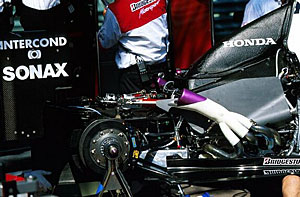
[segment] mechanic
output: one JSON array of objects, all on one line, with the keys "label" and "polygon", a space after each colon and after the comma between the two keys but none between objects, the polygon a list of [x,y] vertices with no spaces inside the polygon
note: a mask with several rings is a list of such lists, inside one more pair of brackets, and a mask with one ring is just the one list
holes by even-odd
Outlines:
[{"label": "mechanic", "polygon": [[168,35],[167,12],[167,0],[116,0],[115,2],[109,5],[105,11],[105,17],[104,22],[98,33],[101,48],[109,48],[117,44],[118,44],[118,48],[115,60],[121,74],[120,79],[120,93],[131,93],[139,91],[143,89],[150,89],[154,86],[153,79],[161,72],[166,71],[167,67],[167,63],[166,63],[169,44]]},{"label": "mechanic", "polygon": [[25,31],[32,30],[42,30],[59,31],[63,31],[64,27],[66,15],[66,9],[61,0],[21,0],[16,2],[17,12],[20,17],[20,22]]},{"label": "mechanic", "polygon": [[286,0],[250,0],[247,4],[245,9],[244,14],[242,25],[243,26],[264,15],[281,6],[285,1]]},{"label": "mechanic", "polygon": [[13,27],[13,23],[12,4],[11,0],[0,0],[0,32],[7,32],[11,31]]}]

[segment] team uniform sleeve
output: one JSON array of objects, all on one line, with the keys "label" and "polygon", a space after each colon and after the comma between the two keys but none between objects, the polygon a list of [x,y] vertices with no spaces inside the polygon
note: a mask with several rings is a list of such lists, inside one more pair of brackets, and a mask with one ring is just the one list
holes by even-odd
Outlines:
[{"label": "team uniform sleeve", "polygon": [[243,19],[242,26],[243,26],[249,23],[258,18],[262,15],[262,11],[260,6],[258,2],[257,4],[257,1],[250,1],[246,6]]},{"label": "team uniform sleeve", "polygon": [[253,21],[254,20],[272,11],[281,6],[281,5],[280,1],[268,0],[260,1],[262,0],[251,0],[246,6],[245,13],[244,11],[244,16],[242,26]]},{"label": "team uniform sleeve", "polygon": [[4,9],[3,4],[4,4],[3,0],[0,0],[0,13],[3,12],[3,7]]},{"label": "team uniform sleeve", "polygon": [[119,40],[121,36],[121,31],[117,20],[115,16],[112,11],[108,8],[106,12],[106,13],[103,24],[100,29],[98,33],[99,42],[103,48],[109,48],[115,45]]}]

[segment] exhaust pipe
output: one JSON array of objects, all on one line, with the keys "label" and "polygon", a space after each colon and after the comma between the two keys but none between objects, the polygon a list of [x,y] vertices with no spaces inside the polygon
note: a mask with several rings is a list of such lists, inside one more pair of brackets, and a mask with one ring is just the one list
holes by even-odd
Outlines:
[{"label": "exhaust pipe", "polygon": [[221,105],[205,97],[195,93],[186,89],[183,89],[182,93],[178,101],[178,108],[196,112],[203,115],[208,118],[218,123],[220,127],[222,132],[226,138],[234,147],[240,140],[239,138],[244,138],[252,144],[257,145],[258,143],[257,138],[251,133],[249,133],[249,129],[250,129],[252,125],[252,121],[244,116],[240,114],[230,111]]},{"label": "exhaust pipe", "polygon": [[242,144],[243,143],[239,142],[234,146],[233,147],[235,151],[233,153],[229,153],[214,145],[210,144],[205,145],[203,149],[204,149],[205,152],[211,155],[215,158],[219,158],[221,159],[223,158],[230,159],[242,157],[244,153],[244,149]]}]

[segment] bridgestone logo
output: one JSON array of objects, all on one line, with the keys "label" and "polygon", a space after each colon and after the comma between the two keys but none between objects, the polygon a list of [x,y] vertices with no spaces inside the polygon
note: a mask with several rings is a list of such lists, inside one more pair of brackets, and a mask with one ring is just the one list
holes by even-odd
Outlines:
[{"label": "bridgestone logo", "polygon": [[156,1],[157,0],[143,0],[139,1],[140,2],[130,4],[131,12],[133,12],[142,8],[145,7],[145,6],[150,4]]},{"label": "bridgestone logo", "polygon": [[266,170],[262,171],[264,172],[264,175],[271,175],[286,174],[299,174],[300,172],[300,170],[298,169],[281,169],[279,170]]},{"label": "bridgestone logo", "polygon": [[268,158],[264,158],[263,166],[264,165],[300,165],[300,158],[296,158],[282,159],[276,159]]}]

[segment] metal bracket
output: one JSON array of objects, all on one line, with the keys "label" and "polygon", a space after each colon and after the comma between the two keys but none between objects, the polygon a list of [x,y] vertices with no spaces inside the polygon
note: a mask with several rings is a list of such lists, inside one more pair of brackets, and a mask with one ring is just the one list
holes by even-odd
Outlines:
[{"label": "metal bracket", "polygon": [[125,194],[129,197],[133,197],[133,196],[129,187],[129,186],[122,173],[118,168],[118,164],[116,160],[111,160],[107,159],[107,165],[108,169],[105,176],[103,184],[103,188],[99,195],[99,197],[103,197],[102,196],[105,190],[106,191],[120,190],[122,189]]}]

